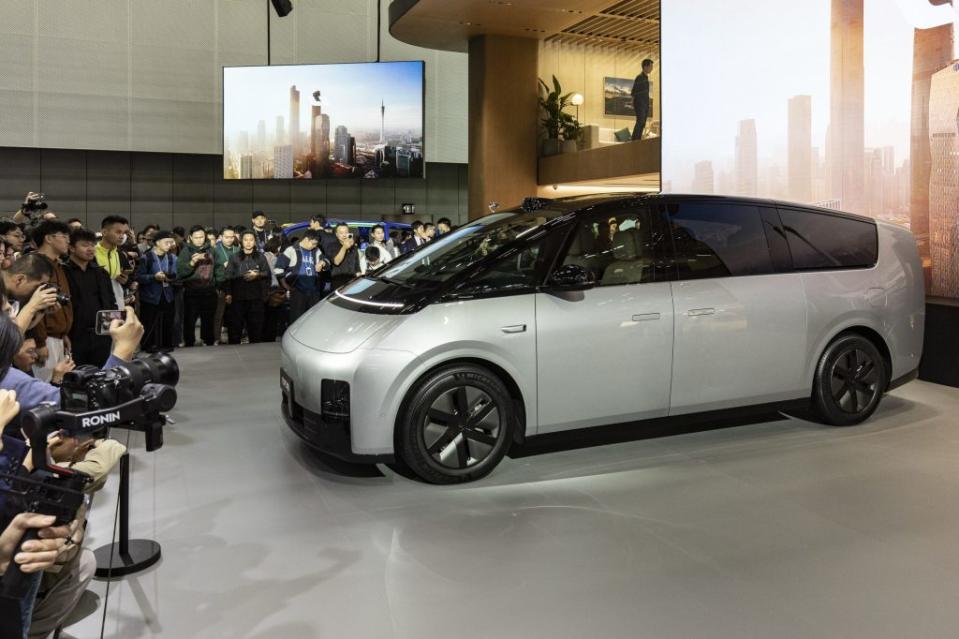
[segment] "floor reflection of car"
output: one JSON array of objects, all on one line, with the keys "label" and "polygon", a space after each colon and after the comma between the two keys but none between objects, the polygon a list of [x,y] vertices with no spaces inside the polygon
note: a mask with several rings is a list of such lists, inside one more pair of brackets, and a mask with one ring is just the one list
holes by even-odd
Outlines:
[{"label": "floor reflection of car", "polygon": [[721,197],[662,195],[620,195],[527,201],[522,208],[485,216],[396,261],[372,277],[359,278],[334,293],[286,331],[282,347],[283,412],[291,428],[310,445],[349,460],[377,462],[400,459],[427,482],[464,482],[489,474],[514,443],[548,433],[613,424],[641,424],[644,420],[760,405],[781,406],[802,399],[825,424],[852,425],[870,417],[886,391],[915,377],[921,353],[924,319],[922,271],[913,237],[905,228],[852,215],[783,202]]}]

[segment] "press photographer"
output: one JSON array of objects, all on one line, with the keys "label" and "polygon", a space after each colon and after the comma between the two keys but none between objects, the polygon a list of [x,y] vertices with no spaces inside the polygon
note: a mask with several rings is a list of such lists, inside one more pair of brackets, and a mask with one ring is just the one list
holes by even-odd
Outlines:
[{"label": "press photographer", "polygon": [[70,248],[70,229],[66,224],[57,220],[45,220],[36,227],[33,233],[33,239],[37,249],[36,254],[46,260],[50,266],[51,274],[48,286],[54,288],[58,294],[57,303],[47,308],[40,321],[34,328],[38,349],[45,349],[45,357],[41,357],[34,367],[34,374],[39,380],[50,382],[54,369],[62,362],[68,359],[71,348],[69,335],[73,321],[73,308],[70,302],[70,284],[61,261],[68,255]]},{"label": "press photographer", "polygon": [[[46,401],[60,406],[60,388],[32,377],[12,367],[14,359],[22,344],[23,336],[18,326],[8,316],[0,316],[0,389],[15,390],[23,411],[32,409]],[[112,353],[103,368],[105,370],[130,362],[137,351],[143,333],[143,327],[132,308],[127,308],[125,321],[114,321],[109,330],[113,343]],[[19,420],[14,419],[14,423],[7,426],[6,434],[18,437]]]}]

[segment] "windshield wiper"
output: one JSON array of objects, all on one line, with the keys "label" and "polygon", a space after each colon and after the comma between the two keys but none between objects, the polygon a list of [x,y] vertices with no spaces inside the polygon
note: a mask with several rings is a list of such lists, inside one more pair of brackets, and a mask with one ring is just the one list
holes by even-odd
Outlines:
[{"label": "windshield wiper", "polygon": [[413,289],[414,286],[406,282],[384,276],[380,276],[375,279],[407,289]]}]

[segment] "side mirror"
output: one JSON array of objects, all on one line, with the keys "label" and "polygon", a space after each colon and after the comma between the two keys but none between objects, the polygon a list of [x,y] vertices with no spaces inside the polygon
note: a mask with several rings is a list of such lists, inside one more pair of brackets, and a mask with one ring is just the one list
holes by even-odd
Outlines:
[{"label": "side mirror", "polygon": [[580,291],[589,289],[595,286],[596,282],[594,276],[581,265],[573,264],[567,264],[557,269],[552,275],[549,280],[549,287],[555,290],[570,291]]}]

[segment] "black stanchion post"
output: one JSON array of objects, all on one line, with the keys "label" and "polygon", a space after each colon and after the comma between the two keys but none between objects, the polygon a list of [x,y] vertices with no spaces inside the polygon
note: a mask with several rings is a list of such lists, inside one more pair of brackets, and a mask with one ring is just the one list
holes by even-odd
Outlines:
[{"label": "black stanchion post", "polygon": [[155,564],[161,557],[161,547],[155,540],[129,539],[129,500],[130,468],[129,453],[124,453],[120,460],[119,513],[119,541],[102,546],[94,551],[97,563],[96,577],[108,579],[121,577],[141,571]]}]

